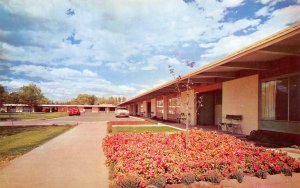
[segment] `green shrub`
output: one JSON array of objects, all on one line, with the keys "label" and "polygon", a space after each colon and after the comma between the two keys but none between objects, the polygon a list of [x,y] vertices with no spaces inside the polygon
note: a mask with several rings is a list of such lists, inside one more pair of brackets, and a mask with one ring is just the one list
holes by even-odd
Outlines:
[{"label": "green shrub", "polygon": [[255,174],[258,178],[266,179],[267,177],[267,172],[262,170],[258,170]]},{"label": "green shrub", "polygon": [[205,177],[205,181],[206,181],[218,184],[222,181],[222,176],[219,172],[215,171],[212,171],[208,173]]},{"label": "green shrub", "polygon": [[242,183],[244,175],[242,171],[237,171],[235,172],[231,175],[232,180],[233,179],[235,179],[240,183]]},{"label": "green shrub", "polygon": [[262,142],[266,143],[279,145],[287,147],[288,146],[290,146],[294,144],[290,142],[285,140],[284,142],[284,140],[280,140],[279,138],[279,140],[271,136],[266,135],[262,130],[255,130],[251,131],[249,136],[246,136],[246,138],[250,140]]},{"label": "green shrub", "polygon": [[249,135],[250,136],[246,136],[246,138],[248,138],[250,140],[262,140],[264,137],[263,133],[259,130],[252,130]]},{"label": "green shrub", "polygon": [[282,170],[283,174],[286,176],[292,176],[292,169],[290,168],[286,168]]},{"label": "green shrub", "polygon": [[152,179],[149,181],[149,184],[157,187],[158,188],[164,188],[166,186],[166,182],[167,180],[163,177],[156,177]]},{"label": "green shrub", "polygon": [[182,183],[186,184],[187,185],[194,183],[196,180],[196,176],[195,175],[191,173],[186,173],[188,174],[184,174],[182,179]]},{"label": "green shrub", "polygon": [[115,183],[112,187],[115,188],[139,188],[140,183],[140,179],[138,177],[129,175],[130,176],[126,176],[122,179],[116,182]]}]

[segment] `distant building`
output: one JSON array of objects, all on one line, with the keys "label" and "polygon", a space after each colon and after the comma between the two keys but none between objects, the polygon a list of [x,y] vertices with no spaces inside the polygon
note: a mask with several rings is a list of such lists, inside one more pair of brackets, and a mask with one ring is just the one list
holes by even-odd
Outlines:
[{"label": "distant building", "polygon": [[89,105],[70,105],[50,104],[43,104],[33,107],[28,106],[30,105],[22,104],[2,104],[4,105],[0,108],[0,112],[8,112],[12,113],[25,112],[67,112],[69,107],[73,107],[75,106],[79,108],[81,112],[108,112],[115,111],[116,106],[112,104]]},{"label": "distant building", "polygon": [[0,108],[0,112],[9,112],[13,113],[18,112],[34,112],[35,110],[35,108],[25,104],[2,104],[4,105]]}]

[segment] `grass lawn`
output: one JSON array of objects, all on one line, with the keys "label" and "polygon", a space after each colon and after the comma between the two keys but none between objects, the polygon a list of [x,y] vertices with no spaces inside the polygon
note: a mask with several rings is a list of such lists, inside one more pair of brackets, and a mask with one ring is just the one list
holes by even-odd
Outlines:
[{"label": "grass lawn", "polygon": [[139,127],[131,126],[124,126],[120,127],[113,127],[112,129],[112,133],[114,134],[122,132],[134,132],[139,133],[148,131],[149,132],[169,132],[180,131],[178,130],[170,127],[164,126],[143,126]]},{"label": "grass lawn", "polygon": [[61,117],[69,115],[65,112],[53,112],[51,113],[28,113],[12,114],[11,115],[7,114],[0,114],[0,120],[17,119],[39,119],[37,118],[45,119]]},{"label": "grass lawn", "polygon": [[15,127],[11,127],[5,126],[7,127],[0,127],[0,167],[6,164],[10,160],[18,156],[22,155],[39,146],[49,140],[57,136],[74,127],[75,126],[33,126],[27,127],[21,126]]}]

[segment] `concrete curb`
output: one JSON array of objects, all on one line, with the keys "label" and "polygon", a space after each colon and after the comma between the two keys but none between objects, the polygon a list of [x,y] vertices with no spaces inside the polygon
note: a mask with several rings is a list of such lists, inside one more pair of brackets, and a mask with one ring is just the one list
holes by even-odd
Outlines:
[{"label": "concrete curb", "polygon": [[156,124],[159,126],[166,126],[172,128],[177,129],[181,131],[187,131],[185,129],[179,128],[178,127],[165,124],[161,123]]}]

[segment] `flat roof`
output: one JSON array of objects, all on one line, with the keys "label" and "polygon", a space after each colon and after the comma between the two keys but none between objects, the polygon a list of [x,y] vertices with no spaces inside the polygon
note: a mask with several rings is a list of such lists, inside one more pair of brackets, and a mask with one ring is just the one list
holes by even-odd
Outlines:
[{"label": "flat roof", "polygon": [[42,104],[38,106],[45,107],[70,107],[74,106],[81,107],[116,107],[116,105],[111,104],[107,104],[91,105],[71,105],[73,104],[69,105],[65,105],[61,104],[62,105],[56,104]]},{"label": "flat roof", "polygon": [[[65,104],[67,105],[61,104],[42,104],[37,106],[44,107],[70,107],[74,106],[81,107],[116,107],[116,105],[111,104],[107,104],[91,105],[69,105]],[[2,105],[6,107],[9,106],[30,106],[26,104],[4,104]]]},{"label": "flat roof", "polygon": [[23,107],[26,106],[26,107],[30,105],[24,104],[3,104],[4,107],[8,107],[13,106]]},{"label": "flat roof", "polygon": [[266,62],[273,61],[289,56],[293,56],[300,57],[300,22],[297,23],[264,39],[224,57],[197,69],[189,73],[184,75],[179,79],[174,79],[166,83],[156,87],[132,98],[120,104],[122,106],[143,100],[147,100],[159,95],[164,95],[177,92],[176,85],[178,85],[181,90],[185,88],[187,83],[191,80],[194,88],[199,87],[203,84],[217,83],[237,78],[236,72],[243,70],[250,70],[261,71],[271,69]]}]

